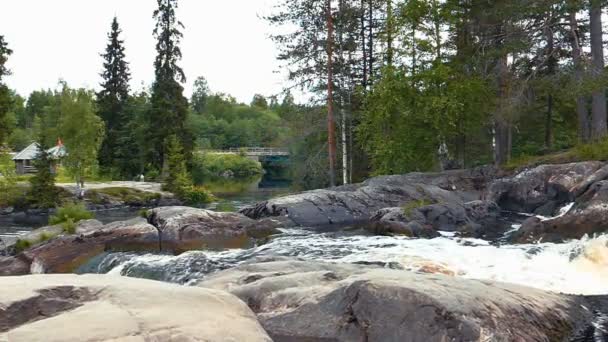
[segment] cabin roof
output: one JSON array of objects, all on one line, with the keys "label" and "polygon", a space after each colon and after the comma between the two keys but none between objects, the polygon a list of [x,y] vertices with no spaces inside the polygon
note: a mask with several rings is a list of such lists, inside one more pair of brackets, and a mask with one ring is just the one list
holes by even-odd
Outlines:
[{"label": "cabin roof", "polygon": [[[18,153],[12,158],[14,161],[27,160],[31,160],[35,159],[39,152],[38,143],[34,142]],[[57,159],[67,156],[67,151],[63,145],[58,145],[46,151],[50,154],[52,159]]]}]

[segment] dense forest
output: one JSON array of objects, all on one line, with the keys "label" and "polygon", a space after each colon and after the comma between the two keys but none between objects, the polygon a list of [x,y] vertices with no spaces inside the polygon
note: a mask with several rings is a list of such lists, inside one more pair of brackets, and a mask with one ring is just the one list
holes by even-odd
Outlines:
[{"label": "dense forest", "polygon": [[603,1],[561,1],[387,0],[284,0],[275,13],[266,19],[276,26],[296,29],[273,37],[283,52],[279,57],[289,69],[293,86],[298,86],[315,95],[308,107],[320,109],[302,113],[304,122],[317,122],[316,128],[308,126],[307,142],[319,148],[307,147],[311,159],[321,147],[328,150],[316,165],[329,165],[337,171],[336,180],[359,180],[369,174],[388,174],[465,167],[494,163],[505,166],[515,159],[567,149],[579,144],[600,144],[606,136],[606,110],[602,18]]},{"label": "dense forest", "polygon": [[[100,90],[74,89],[60,80],[57,89],[38,90],[23,98],[1,82],[10,72],[5,65],[11,55],[10,44],[0,34],[0,144],[16,152],[36,140],[44,149],[55,145],[60,138],[70,152],[66,165],[77,181],[98,173],[113,179],[131,179],[141,174],[190,186],[192,169],[197,166],[196,151],[249,146],[290,146],[292,176],[297,187],[310,188],[360,181],[371,175],[470,167],[485,164],[508,165],[518,160],[576,147],[605,146],[607,131],[602,14],[604,1],[551,0],[527,1],[426,0],[282,0],[265,19],[281,33],[271,36],[280,49],[279,57],[290,74],[284,93],[270,96],[255,95],[249,104],[238,103],[231,95],[213,92],[204,77],[197,78],[191,99],[183,96],[186,73],[179,67],[183,26],[176,16],[177,0],[158,0],[158,9],[154,12],[156,45],[155,80],[147,89],[131,90],[127,43],[121,39],[121,30],[117,17],[111,24],[101,65]],[[297,92],[309,100],[301,104],[291,94]]]}]

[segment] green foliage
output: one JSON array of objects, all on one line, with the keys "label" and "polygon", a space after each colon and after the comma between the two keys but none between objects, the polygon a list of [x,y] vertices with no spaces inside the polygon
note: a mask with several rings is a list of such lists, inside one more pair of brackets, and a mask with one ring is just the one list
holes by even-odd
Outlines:
[{"label": "green foliage", "polygon": [[167,160],[167,177],[165,178],[164,189],[173,193],[181,197],[186,194],[184,192],[192,186],[192,181],[187,169],[182,147],[178,139],[175,135],[170,135],[166,142]]},{"label": "green foliage", "polygon": [[56,235],[46,232],[44,232],[40,234],[39,239],[40,242],[45,242],[50,240],[57,236]]},{"label": "green foliage", "polygon": [[160,169],[164,166],[167,158],[171,158],[170,146],[166,143],[172,137],[177,139],[182,150],[182,157],[186,162],[190,161],[194,145],[193,137],[186,123],[189,108],[187,99],[183,95],[183,88],[181,84],[185,81],[185,75],[178,63],[181,59],[180,41],[183,35],[180,30],[183,26],[176,17],[176,10],[178,6],[178,0],[157,0],[158,7],[154,12],[153,17],[157,22],[153,33],[157,41],[156,47],[157,53],[155,60],[155,81],[152,87],[151,104],[148,116],[151,128],[147,133],[151,148],[149,156],[149,160],[155,168]]},{"label": "green foliage", "polygon": [[32,242],[28,240],[24,240],[20,239],[18,240],[17,240],[14,247],[15,249],[15,253],[19,254],[20,253],[32,247]]},{"label": "green foliage", "polygon": [[114,17],[108,37],[108,43],[105,52],[102,56],[104,60],[104,68],[102,74],[102,89],[97,95],[97,113],[103,120],[105,124],[105,137],[99,153],[99,161],[102,168],[107,172],[113,171],[119,175],[128,176],[132,173],[130,160],[137,156],[137,147],[129,142],[133,141],[131,136],[132,130],[131,122],[133,117],[127,113],[129,102],[129,88],[130,76],[129,67],[126,61],[124,41],[120,39],[121,30],[116,17]]},{"label": "green foliage", "polygon": [[148,211],[150,210],[147,209],[142,209],[138,211],[138,215],[139,217],[147,219],[148,215]]},{"label": "green foliage", "polygon": [[200,184],[204,183],[206,179],[210,179],[220,177],[227,172],[232,173],[237,178],[248,178],[263,174],[263,170],[261,164],[244,156],[232,154],[219,154],[207,153],[203,155],[196,155],[193,161],[192,175],[195,184]]},{"label": "green foliage", "polygon": [[413,201],[407,203],[402,209],[403,209],[403,213],[407,216],[411,215],[414,210],[417,209],[431,205],[435,204],[436,203],[432,200],[425,198],[422,199]]},{"label": "green foliage", "polygon": [[[51,157],[47,151],[46,146],[38,144],[39,152],[33,164],[36,168],[37,172],[29,181],[31,186],[29,196],[28,194],[29,202],[40,208],[53,208],[59,203],[59,193],[55,185],[55,174],[52,172],[53,164]],[[42,135],[40,141],[44,141],[45,139],[44,135]]]},{"label": "green foliage", "polygon": [[204,109],[198,112],[194,106],[194,111],[188,116],[188,124],[191,128],[199,148],[208,149],[224,149],[238,147],[275,146],[280,144],[288,133],[278,113],[259,103],[250,106],[237,103],[235,99],[222,94],[215,94],[206,96]]},{"label": "green foliage", "polygon": [[68,218],[63,222],[61,223],[63,230],[66,234],[72,235],[76,233],[76,224],[72,218]]},{"label": "green foliage", "polygon": [[238,211],[236,207],[232,202],[224,201],[217,204],[215,210],[219,212],[236,212]]},{"label": "green foliage", "polygon": [[98,165],[97,158],[98,152],[101,145],[104,133],[104,123],[95,113],[95,108],[92,92],[81,89],[79,90],[73,90],[65,86],[62,91],[60,101],[61,116],[60,123],[60,129],[61,135],[68,153],[64,159],[63,164],[68,172],[74,179],[77,183],[84,182],[84,178],[96,174]]},{"label": "green foliage", "polygon": [[69,232],[72,226],[82,220],[86,220],[94,218],[94,214],[87,210],[81,202],[77,204],[70,204],[63,207],[57,209],[57,213],[49,218],[49,224],[53,225],[64,224],[64,231]]},{"label": "green foliage", "polygon": [[608,160],[608,139],[604,139],[594,143],[587,144],[583,144],[579,145],[574,148],[574,153],[579,159],[586,160],[597,160],[604,161]]},{"label": "green foliage", "polygon": [[208,190],[204,187],[200,186],[191,186],[181,190],[180,199],[189,205],[195,205],[193,206],[205,204],[212,202],[216,199],[214,195]]}]

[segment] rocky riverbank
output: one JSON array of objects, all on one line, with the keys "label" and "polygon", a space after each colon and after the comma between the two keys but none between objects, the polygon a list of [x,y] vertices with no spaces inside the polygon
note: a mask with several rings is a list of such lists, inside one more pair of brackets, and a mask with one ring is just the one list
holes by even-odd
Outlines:
[{"label": "rocky riverbank", "polygon": [[[607,201],[608,166],[599,162],[541,166],[507,175],[490,168],[374,178],[361,184],[309,192],[270,200],[244,209],[241,213],[221,213],[186,207],[163,207],[147,211],[146,217],[105,225],[96,221],[82,221],[76,228],[76,234],[67,235],[58,227],[46,227],[22,237],[35,241],[29,249],[12,249],[8,256],[0,257],[0,276],[74,272],[101,255],[143,252],[156,256],[185,255],[174,262],[185,270],[192,267],[203,272],[194,289],[116,277],[32,276],[0,278],[1,287],[11,289],[0,296],[0,340],[37,340],[41,330],[61,340],[90,341],[120,339],[126,336],[147,339],[174,337],[181,340],[322,341],[599,341],[606,339],[608,306],[606,297],[567,295],[489,280],[493,278],[462,273],[443,264],[403,253],[410,248],[427,248],[431,242],[459,248],[456,253],[471,249],[468,258],[480,258],[476,248],[508,258],[531,258],[542,251],[538,244],[522,245],[525,252],[504,246],[490,246],[487,241],[502,237],[504,243],[559,242],[607,232],[608,206]],[[383,236],[369,242],[369,250],[390,249],[399,262],[376,260],[371,257],[337,260],[353,247],[366,251],[354,234],[332,242],[334,263],[293,258],[306,251],[317,254],[329,245],[327,236],[301,243],[319,244],[318,249],[302,249],[290,234],[321,234],[314,231],[335,231],[353,225]],[[567,252],[565,257],[593,270],[605,264],[606,239],[598,238],[584,249]],[[242,251],[225,264],[206,258],[205,251],[234,248]],[[515,229],[503,219],[505,212],[519,212],[529,217]],[[176,314],[162,324],[153,313],[166,309]],[[76,318],[84,325],[75,336],[66,323]],[[99,324],[112,324],[117,316],[117,333],[98,330]],[[551,282],[578,281],[569,272]],[[190,318],[181,320],[182,315],[199,318],[200,326],[192,327]],[[265,253],[264,248],[280,250],[284,258]],[[202,329],[209,321],[218,327],[214,330]],[[417,267],[405,267],[409,260],[417,260]],[[226,326],[250,330],[224,331]],[[588,293],[603,293],[603,285]],[[434,238],[449,235],[453,240]],[[131,329],[131,321],[140,323]]]},{"label": "rocky riverbank", "polygon": [[[240,212],[251,218],[285,217],[296,225],[307,227],[337,227],[350,224],[362,224],[370,231],[379,234],[399,234],[419,238],[433,238],[438,236],[440,231],[456,233],[461,236],[491,239],[504,235],[512,226],[500,220],[501,213],[507,211],[543,217],[532,217],[522,224],[522,228],[512,236],[511,241],[517,243],[548,241],[558,242],[608,231],[608,208],[606,195],[608,187],[608,164],[593,161],[558,165],[545,165],[508,174],[490,167],[467,170],[422,174],[416,173],[398,176],[377,177],[360,184],[313,191],[274,199],[245,208]],[[575,204],[560,214],[560,210],[570,202]]]},{"label": "rocky riverbank", "polygon": [[248,264],[216,274],[195,287],[177,286],[158,282],[111,276],[44,275],[0,278],[0,286],[5,289],[0,296],[0,340],[15,341],[202,341],[362,341],[379,342],[426,341],[603,341],[606,337],[605,298],[562,295],[524,287],[494,282],[466,280],[443,275],[429,275],[364,266],[302,262],[295,259]]},{"label": "rocky riverbank", "polygon": [[[502,174],[492,168],[481,168],[470,170],[373,178],[361,184],[314,191],[278,198],[243,209],[240,213],[221,213],[186,207],[163,207],[148,211],[147,218],[115,223],[109,225],[93,224],[73,235],[55,234],[48,239],[33,239],[32,247],[23,251],[13,249],[9,259],[1,260],[5,266],[14,261],[13,266],[0,270],[1,274],[21,273],[56,273],[71,272],[100,253],[111,251],[141,251],[180,254],[187,251],[214,248],[245,248],[278,232],[276,228],[298,226],[308,228],[339,229],[349,224],[359,224],[371,233],[404,235],[416,238],[434,238],[443,233],[493,240],[510,232],[508,238],[515,243],[527,243],[541,241],[557,242],[605,232],[608,228],[608,206],[606,202],[608,166],[600,162],[582,162],[570,164],[541,166],[509,175]],[[517,211],[533,215],[548,215],[528,218],[517,231],[513,231],[511,224],[500,218],[505,210]],[[35,236],[57,230],[51,227],[29,234]],[[559,214],[560,208],[571,202],[567,210]]]}]

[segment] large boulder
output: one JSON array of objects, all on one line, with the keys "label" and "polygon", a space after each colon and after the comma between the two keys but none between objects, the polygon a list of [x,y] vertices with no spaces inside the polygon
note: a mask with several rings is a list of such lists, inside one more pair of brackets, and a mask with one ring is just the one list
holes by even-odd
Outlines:
[{"label": "large boulder", "polygon": [[192,287],[184,287],[151,281],[131,278],[94,275],[81,276],[69,275],[46,275],[42,276],[8,277],[0,278],[0,324],[0,341],[22,342],[39,341],[53,342],[136,341],[260,341],[271,342],[270,338],[257,321],[255,316],[247,306],[237,298],[224,292]]},{"label": "large boulder", "polygon": [[288,261],[244,265],[213,275],[198,285],[203,287],[230,291],[248,304],[274,341],[380,341],[384,342],[419,341],[566,341],[585,330],[593,332],[593,305],[583,298],[546,292],[526,287],[486,281],[467,280],[439,275],[426,275],[402,271],[349,265]]},{"label": "large boulder", "polygon": [[459,204],[479,199],[488,181],[496,176],[496,171],[491,168],[479,168],[470,170],[447,171],[440,173],[412,173],[405,175],[383,176],[370,179],[361,184],[311,191],[299,194],[277,198],[245,208],[241,212],[250,218],[257,219],[268,217],[286,216],[297,225],[305,227],[322,227],[332,225],[342,225],[368,222],[373,215],[380,209],[393,207],[402,207],[412,202],[425,201],[425,202]]},{"label": "large boulder", "polygon": [[30,272],[34,274],[41,273],[71,273],[90,259],[106,251],[159,251],[160,246],[157,229],[142,219],[135,219],[130,221],[118,222],[103,226],[84,234],[74,235],[62,235],[26,250],[18,256],[23,259],[29,261],[31,267]]},{"label": "large boulder", "polygon": [[451,232],[457,232],[464,236],[471,236],[479,238],[492,238],[498,233],[504,232],[506,226],[499,221],[501,209],[494,203],[483,201],[473,201],[462,204],[455,203],[424,205],[418,207],[388,208],[379,210],[371,219],[371,224],[365,227],[376,234],[397,234],[420,238],[433,238],[441,235],[438,231]]},{"label": "large boulder", "polygon": [[593,183],[608,177],[608,167],[601,162],[594,161],[554,165],[542,165],[519,173],[514,176],[500,179],[493,182],[489,187],[486,200],[497,203],[504,210],[517,212],[532,213],[548,216],[552,216],[560,205],[571,201]]},{"label": "large boulder", "polygon": [[224,213],[188,207],[163,207],[148,211],[148,222],[156,227],[159,231],[163,251],[168,251],[178,254],[190,250],[206,248],[241,248],[249,245],[252,239],[262,238],[277,233],[276,226],[271,220],[256,221],[238,213]]},{"label": "large boulder", "polygon": [[553,242],[562,242],[566,240],[576,239],[580,239],[586,235],[591,235],[608,232],[608,181],[600,181],[593,184],[582,196],[578,197],[574,206],[567,212],[559,216],[550,219],[532,218],[525,221],[520,229],[512,235],[512,241],[518,243]]}]

